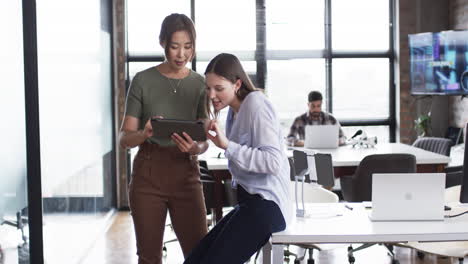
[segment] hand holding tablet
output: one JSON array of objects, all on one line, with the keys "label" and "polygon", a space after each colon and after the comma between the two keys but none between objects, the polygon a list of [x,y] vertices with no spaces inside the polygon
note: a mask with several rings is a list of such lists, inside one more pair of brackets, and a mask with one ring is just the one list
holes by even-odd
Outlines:
[{"label": "hand holding tablet", "polygon": [[181,136],[183,136],[182,132],[187,133],[193,140],[198,141],[205,141],[207,140],[205,132],[204,123],[202,120],[193,121],[185,120],[171,119],[155,118],[151,118],[151,124],[153,128],[153,137],[157,139],[171,139],[172,134],[176,133]]}]

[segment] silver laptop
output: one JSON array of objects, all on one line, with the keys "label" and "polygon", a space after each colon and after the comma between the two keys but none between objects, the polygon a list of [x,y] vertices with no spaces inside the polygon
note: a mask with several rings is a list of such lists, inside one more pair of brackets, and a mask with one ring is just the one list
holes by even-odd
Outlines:
[{"label": "silver laptop", "polygon": [[305,141],[304,146],[305,148],[322,149],[330,149],[337,148],[339,143],[339,125],[306,125],[305,128]]},{"label": "silver laptop", "polygon": [[372,221],[410,221],[433,220],[444,220],[444,203],[445,173],[392,173],[390,174],[373,174],[372,189],[372,210],[369,216]]}]

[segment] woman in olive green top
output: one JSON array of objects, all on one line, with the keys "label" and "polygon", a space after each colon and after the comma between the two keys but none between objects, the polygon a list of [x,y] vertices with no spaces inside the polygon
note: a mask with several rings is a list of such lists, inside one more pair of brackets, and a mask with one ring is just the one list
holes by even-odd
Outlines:
[{"label": "woman in olive green top", "polygon": [[140,72],[135,75],[127,96],[126,111],[120,134],[120,143],[122,147],[129,148],[139,146],[139,150],[134,160],[132,178],[129,188],[129,201],[135,229],[139,264],[161,263],[163,237],[167,212],[169,213],[173,227],[185,256],[189,254],[192,249],[207,232],[206,212],[196,155],[204,152],[208,146],[206,142],[195,142],[186,134],[181,135],[173,134],[172,139],[160,140],[151,137],[156,127],[151,127],[150,118],[155,117],[189,120],[206,119],[204,81],[202,76],[186,67],[187,63],[192,60],[195,54],[195,43],[196,33],[192,22],[187,16],[180,14],[171,14],[163,21],[159,38],[161,46],[165,49],[166,59],[163,63]]}]

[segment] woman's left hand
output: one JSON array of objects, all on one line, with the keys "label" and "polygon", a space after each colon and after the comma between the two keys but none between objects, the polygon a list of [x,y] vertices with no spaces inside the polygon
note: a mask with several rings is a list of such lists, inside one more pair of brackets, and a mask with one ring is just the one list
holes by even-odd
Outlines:
[{"label": "woman's left hand", "polygon": [[225,150],[227,149],[229,142],[229,141],[225,135],[220,129],[216,120],[211,120],[208,125],[208,131],[206,134],[208,139],[209,139],[218,147]]},{"label": "woman's left hand", "polygon": [[181,152],[189,153],[191,155],[195,155],[199,154],[201,150],[200,149],[197,142],[192,140],[192,138],[186,133],[184,132],[182,133],[183,137],[182,137],[176,133],[172,134],[171,139],[174,141]]}]

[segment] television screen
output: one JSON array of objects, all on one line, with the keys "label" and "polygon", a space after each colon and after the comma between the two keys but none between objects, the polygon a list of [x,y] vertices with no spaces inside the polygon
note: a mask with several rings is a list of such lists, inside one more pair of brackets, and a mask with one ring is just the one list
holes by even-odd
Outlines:
[{"label": "television screen", "polygon": [[437,33],[422,33],[409,35],[410,64],[411,94],[432,94],[455,95],[461,95],[468,94],[468,31],[444,31]]}]

